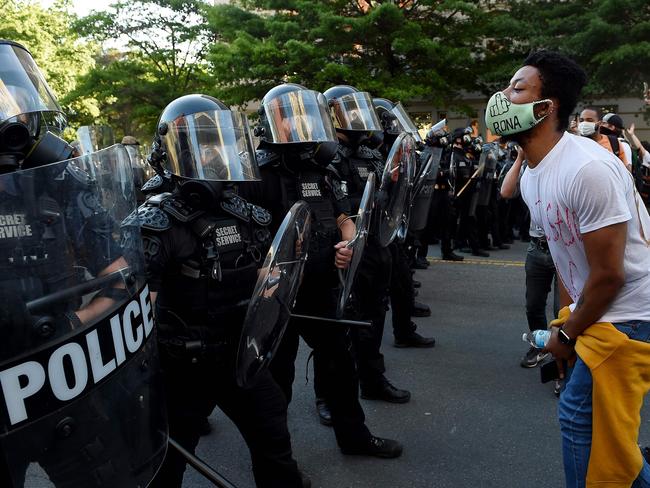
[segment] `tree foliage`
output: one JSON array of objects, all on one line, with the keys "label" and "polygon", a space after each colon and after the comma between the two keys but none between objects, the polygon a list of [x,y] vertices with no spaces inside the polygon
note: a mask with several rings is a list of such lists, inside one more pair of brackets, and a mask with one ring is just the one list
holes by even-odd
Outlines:
[{"label": "tree foliage", "polygon": [[89,96],[99,99],[101,115],[100,122],[112,124],[121,134],[134,134],[149,138],[153,131],[155,123],[163,108],[172,100],[185,94],[199,91],[206,92],[210,84],[203,61],[210,38],[203,28],[199,2],[171,0],[141,0],[114,3],[107,12],[96,12],[78,21],[76,27],[82,35],[111,47],[98,55],[96,67],[82,77],[74,95]]},{"label": "tree foliage", "polygon": [[439,103],[453,99],[463,90],[471,89],[475,86],[473,69],[480,26],[485,12],[472,2],[454,0],[432,1],[414,1],[266,0],[256,1],[244,0],[231,5],[216,5],[205,9],[208,24],[216,39],[209,57],[211,68],[220,96],[232,103],[240,104],[262,97],[267,90],[281,82],[296,82],[320,91],[336,84],[351,84],[374,95],[401,100],[424,99]]},{"label": "tree foliage", "polygon": [[0,0],[0,9],[2,13],[2,22],[0,22],[0,38],[10,39],[22,44],[30,51],[68,115],[79,114],[86,117],[98,116],[99,111],[95,100],[83,97],[70,98],[66,96],[75,89],[79,77],[93,67],[93,54],[96,47],[92,44],[82,40],[71,24],[76,18],[71,11],[71,0],[57,0],[50,8],[45,8],[37,1]]}]

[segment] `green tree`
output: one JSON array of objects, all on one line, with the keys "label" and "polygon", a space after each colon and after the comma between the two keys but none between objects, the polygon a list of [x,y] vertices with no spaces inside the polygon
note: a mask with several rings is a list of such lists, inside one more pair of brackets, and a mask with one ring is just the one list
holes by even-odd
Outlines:
[{"label": "green tree", "polygon": [[219,95],[230,103],[239,104],[262,97],[267,90],[281,82],[296,82],[317,90],[323,90],[335,84],[350,84],[379,96],[397,100],[425,99],[438,104],[454,102],[463,90],[473,90],[476,85],[474,67],[480,51],[480,31],[485,13],[475,2],[454,0],[405,1],[281,0],[252,1],[246,0],[230,5],[218,5],[206,8],[206,17],[217,42],[212,46],[209,61]]},{"label": "green tree", "polygon": [[0,0],[0,9],[3,13],[0,25],[0,38],[10,39],[19,42],[29,49],[71,121],[78,117],[90,117],[98,115],[99,111],[95,100],[87,97],[78,97],[72,98],[68,96],[76,88],[78,77],[94,65],[93,54],[96,47],[91,43],[83,41],[72,27],[72,23],[76,18],[71,12],[71,0],[58,0],[47,9],[36,1]]},{"label": "green tree", "polygon": [[481,75],[485,83],[504,83],[512,73],[512,68],[518,66],[529,51],[544,48],[554,49],[570,55],[584,67],[589,76],[589,83],[584,92],[587,97],[631,95],[641,97],[643,81],[650,81],[650,4],[645,0],[569,0],[561,2],[549,2],[545,0],[511,0],[504,4],[506,8],[492,13],[486,34],[491,39],[489,53]]},{"label": "green tree", "polygon": [[155,123],[163,108],[172,100],[182,95],[194,92],[209,92],[210,84],[204,61],[206,51],[211,38],[202,26],[201,3],[197,1],[155,0],[125,1],[113,4],[108,11],[94,13],[78,21],[76,26],[83,35],[110,48],[104,50],[96,59],[96,64],[81,80],[74,94],[78,96],[92,97],[98,100],[101,116],[95,121],[111,124],[118,134],[134,134],[149,140],[153,132]]}]

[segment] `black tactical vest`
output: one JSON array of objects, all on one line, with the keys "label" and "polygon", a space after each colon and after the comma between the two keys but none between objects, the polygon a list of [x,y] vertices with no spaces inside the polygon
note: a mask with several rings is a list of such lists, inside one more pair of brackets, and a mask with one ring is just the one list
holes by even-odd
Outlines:
[{"label": "black tactical vest", "polygon": [[337,162],[343,177],[346,181],[348,195],[353,213],[357,213],[368,176],[373,171],[376,176],[376,187],[378,187],[381,181],[384,165],[384,159],[380,151],[371,149],[365,146],[360,146],[353,148],[340,144],[338,152],[338,158]]},{"label": "black tactical vest", "polygon": [[[164,192],[151,198],[137,210],[145,235],[156,237],[156,233],[169,231],[176,226],[183,227],[182,237],[194,241],[193,252],[189,257],[172,259],[164,273],[163,284],[156,302],[157,319],[162,336],[172,336],[212,343],[234,339],[237,335],[257,279],[257,271],[263,260],[272,239],[268,227],[271,222],[271,214],[260,207],[250,204],[241,197],[231,196],[220,201],[217,209],[210,211],[194,208],[180,196]],[[155,253],[156,239],[149,240],[145,236],[145,253]]]}]

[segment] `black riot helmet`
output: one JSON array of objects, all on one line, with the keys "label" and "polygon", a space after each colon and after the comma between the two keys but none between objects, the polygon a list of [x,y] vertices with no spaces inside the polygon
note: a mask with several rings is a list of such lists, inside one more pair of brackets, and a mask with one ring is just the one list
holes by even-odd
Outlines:
[{"label": "black riot helmet", "polygon": [[455,129],[452,134],[454,144],[455,143],[460,144],[464,147],[470,147],[472,142],[472,137],[471,135],[473,131],[471,127],[467,126],[469,127]]},{"label": "black riot helmet", "polygon": [[451,144],[451,136],[447,130],[446,126],[447,122],[445,118],[431,127],[427,132],[425,137],[425,141],[426,145],[434,147],[440,147],[445,148]]},{"label": "black riot helmet", "polygon": [[[307,161],[312,161],[321,166],[326,166],[330,164],[336,152],[338,141],[329,113],[326,98],[319,92],[310,90],[300,84],[286,83],[277,86],[270,90],[263,98],[258,112],[260,116],[259,124],[255,129],[255,135],[259,137],[262,143],[272,146],[277,150],[287,150],[299,152],[303,155],[301,159]],[[304,157],[306,153],[310,157]]]},{"label": "black riot helmet", "polygon": [[210,96],[199,94],[193,94],[180,97],[169,103],[160,116],[155,141],[164,155],[159,161],[158,171],[165,170],[176,176],[182,193],[201,205],[210,205],[221,199],[224,183],[232,182],[259,181],[259,171],[254,154],[252,140],[247,118],[243,113],[232,111],[220,101]]},{"label": "black riot helmet", "polygon": [[20,169],[26,169],[69,159],[73,152],[72,147],[59,137],[66,126],[66,120],[58,103],[41,72],[27,49],[14,41],[0,40],[0,174]]},{"label": "black riot helmet", "polygon": [[354,87],[347,85],[338,85],[328,89],[324,93],[325,98],[327,99],[335,129],[345,135],[351,140],[358,144],[377,146],[384,131],[369,93],[360,91]]}]

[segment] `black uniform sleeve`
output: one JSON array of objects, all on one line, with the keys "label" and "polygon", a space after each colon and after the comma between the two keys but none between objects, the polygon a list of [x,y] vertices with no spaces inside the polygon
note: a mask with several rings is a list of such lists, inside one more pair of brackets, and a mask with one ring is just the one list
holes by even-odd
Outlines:
[{"label": "black uniform sleeve", "polygon": [[169,240],[164,233],[155,233],[143,231],[142,236],[145,261],[145,265],[147,281],[151,292],[158,292],[162,284],[164,271],[170,260],[170,254],[171,248]]}]

